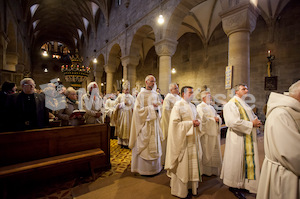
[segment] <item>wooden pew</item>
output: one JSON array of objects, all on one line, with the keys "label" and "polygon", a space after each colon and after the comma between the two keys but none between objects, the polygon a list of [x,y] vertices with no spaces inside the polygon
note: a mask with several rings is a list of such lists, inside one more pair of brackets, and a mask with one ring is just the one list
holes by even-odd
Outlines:
[{"label": "wooden pew", "polygon": [[24,131],[0,133],[0,183],[5,186],[9,182],[18,181],[26,175],[25,179],[42,177],[43,178],[52,177],[60,173],[59,171],[68,172],[76,172],[80,170],[88,168],[94,177],[94,169],[108,169],[111,167],[110,160],[110,128],[108,124],[94,124],[92,125],[85,125],[74,127],[74,126],[39,129]]}]

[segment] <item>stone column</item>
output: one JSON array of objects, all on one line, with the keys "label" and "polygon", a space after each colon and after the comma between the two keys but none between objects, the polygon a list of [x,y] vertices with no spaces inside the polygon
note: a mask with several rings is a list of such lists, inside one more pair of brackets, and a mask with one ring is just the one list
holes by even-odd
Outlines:
[{"label": "stone column", "polygon": [[7,35],[6,37],[5,33],[1,32],[0,35],[0,70],[3,70],[5,68],[6,62],[6,51],[8,43],[7,40]]},{"label": "stone column", "polygon": [[5,70],[14,71],[15,73],[16,69],[16,65],[18,64],[18,53],[16,52],[6,52],[6,65],[4,67]]},{"label": "stone column", "polygon": [[105,72],[107,73],[106,84],[106,92],[107,94],[112,93],[113,89],[113,78],[115,70],[116,69],[114,69],[110,66],[109,65],[105,65]]},{"label": "stone column", "polygon": [[259,11],[257,7],[251,3],[247,2],[243,3],[240,3],[220,13],[222,20],[222,24],[224,32],[226,33],[229,39],[228,50],[228,65],[233,65],[233,71],[232,86],[233,86],[239,83],[246,83],[250,88],[250,35],[255,28],[257,18],[259,14]]},{"label": "stone column", "polygon": [[127,56],[125,56],[121,58],[122,63],[123,67],[123,78],[124,80],[128,80],[130,83],[130,90],[132,90],[136,85],[135,86],[136,80],[136,68],[139,63],[139,57]]},{"label": "stone column", "polygon": [[169,85],[171,82],[171,58],[174,54],[176,50],[177,44],[179,42],[168,39],[164,39],[155,43],[155,50],[159,57],[159,81],[158,86],[161,90],[162,95],[163,94],[167,94],[169,91]]}]

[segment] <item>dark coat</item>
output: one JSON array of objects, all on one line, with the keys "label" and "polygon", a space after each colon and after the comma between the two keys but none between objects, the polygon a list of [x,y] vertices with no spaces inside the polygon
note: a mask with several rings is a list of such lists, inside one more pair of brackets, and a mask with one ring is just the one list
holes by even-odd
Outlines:
[{"label": "dark coat", "polygon": [[[7,96],[7,98],[5,110],[7,116],[7,121],[6,123],[8,124],[7,129],[9,131],[24,130],[40,128],[48,127],[49,125],[49,112],[47,108],[45,106],[45,96],[44,94],[40,94],[34,93],[32,97],[35,100],[32,102],[33,107],[32,112],[30,110],[30,114],[26,114],[25,100],[27,96],[25,93],[21,92],[22,93],[18,93],[11,95]],[[27,122],[29,121],[34,121],[32,122]]]}]

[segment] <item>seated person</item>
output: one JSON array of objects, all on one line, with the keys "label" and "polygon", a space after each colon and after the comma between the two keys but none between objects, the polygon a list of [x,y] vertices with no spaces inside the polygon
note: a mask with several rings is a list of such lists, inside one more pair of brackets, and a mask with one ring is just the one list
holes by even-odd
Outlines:
[{"label": "seated person", "polygon": [[72,126],[76,126],[84,124],[84,119],[82,115],[80,114],[73,114],[74,110],[78,110],[78,104],[76,90],[72,87],[68,87],[68,88],[65,93],[66,95],[66,108],[64,109],[59,110],[57,117],[62,120],[61,124],[62,126],[66,126],[70,125]]}]

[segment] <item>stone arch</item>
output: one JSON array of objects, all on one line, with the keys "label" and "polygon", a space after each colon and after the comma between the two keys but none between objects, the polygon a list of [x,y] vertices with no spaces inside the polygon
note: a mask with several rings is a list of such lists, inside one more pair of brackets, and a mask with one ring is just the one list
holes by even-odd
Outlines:
[{"label": "stone arch", "polygon": [[142,64],[149,50],[154,46],[155,37],[152,26],[147,25],[143,25],[142,27],[137,30],[132,39],[129,55],[132,57],[136,57],[140,59],[142,59]]},{"label": "stone arch", "polygon": [[106,70],[108,69],[114,71],[116,70],[119,65],[121,61],[120,59],[122,55],[120,45],[118,44],[114,44],[111,49],[108,55],[107,65],[107,69]]},{"label": "stone arch", "polygon": [[167,38],[172,39],[176,41],[177,39],[178,32],[182,22],[185,16],[188,15],[189,11],[194,7],[200,4],[201,3],[207,1],[205,0],[197,0],[193,1],[187,0],[182,0],[175,8],[171,16],[170,15],[170,19],[167,23],[166,27],[163,32],[163,38]]}]

